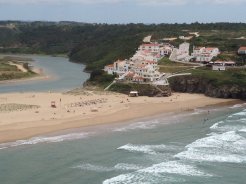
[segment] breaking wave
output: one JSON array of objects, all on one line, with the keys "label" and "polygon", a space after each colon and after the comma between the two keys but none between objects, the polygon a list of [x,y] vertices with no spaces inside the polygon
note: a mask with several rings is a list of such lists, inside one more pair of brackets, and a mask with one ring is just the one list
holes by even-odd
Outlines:
[{"label": "breaking wave", "polygon": [[156,164],[146,168],[138,170],[132,173],[124,174],[108,179],[103,182],[103,184],[118,184],[143,183],[160,183],[160,181],[165,182],[173,182],[182,181],[182,179],[176,179],[175,177],[167,176],[169,174],[174,174],[186,176],[203,176],[208,177],[212,176],[201,171],[196,167],[191,165],[180,163],[182,162],[176,161],[168,161],[170,162],[165,162],[158,164]]},{"label": "breaking wave", "polygon": [[4,149],[14,147],[25,145],[32,145],[42,143],[55,143],[59,142],[75,140],[87,138],[91,133],[73,133],[69,134],[50,137],[43,137],[45,136],[31,138],[31,139],[24,140],[20,140],[13,142],[0,144],[0,149]]},{"label": "breaking wave", "polygon": [[86,163],[88,164],[82,164],[71,168],[85,170],[89,171],[102,172],[121,171],[133,171],[138,170],[143,168],[143,167],[138,165],[125,163],[119,163],[112,167],[108,167],[97,165],[90,164]]},{"label": "breaking wave", "polygon": [[167,149],[167,146],[165,145],[139,145],[127,144],[123,146],[122,146],[116,149],[121,150],[123,150],[131,152],[135,152],[147,154],[158,154],[158,151],[162,151]]},{"label": "breaking wave", "polygon": [[219,162],[241,163],[245,163],[246,161],[246,139],[242,136],[241,136],[234,131],[230,131],[222,134],[218,134],[212,135],[211,136],[196,140],[196,141],[186,146],[187,150],[182,152],[175,155],[176,158],[197,161]]},{"label": "breaking wave", "polygon": [[134,123],[126,126],[114,129],[113,131],[120,132],[125,132],[130,130],[143,129],[154,129],[157,125],[158,123],[159,125],[159,121],[157,120],[153,121],[140,122]]}]

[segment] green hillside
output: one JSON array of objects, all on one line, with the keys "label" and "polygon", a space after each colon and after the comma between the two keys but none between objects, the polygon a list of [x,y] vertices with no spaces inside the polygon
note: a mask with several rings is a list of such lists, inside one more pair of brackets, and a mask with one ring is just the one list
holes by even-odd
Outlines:
[{"label": "green hillside", "polygon": [[[190,41],[192,45],[217,46],[227,56],[235,57],[238,47],[242,45],[246,45],[246,39],[235,39],[246,36],[246,24],[242,23],[226,23],[204,24],[195,23],[191,24],[153,24],[149,25],[139,24],[112,25],[102,24],[90,24],[71,22],[29,22],[7,21],[0,21],[0,52],[23,53],[34,53],[55,55],[60,54],[68,55],[72,61],[84,63],[87,65],[86,69],[91,71],[97,69],[101,69],[106,64],[112,63],[115,59],[122,59],[129,58],[135,51],[145,35],[152,35],[153,40],[161,40],[165,37],[176,37],[181,35],[188,36],[189,31],[193,32],[196,31],[200,33],[200,37],[194,38]],[[178,39],[170,43],[176,46],[183,41]]]}]

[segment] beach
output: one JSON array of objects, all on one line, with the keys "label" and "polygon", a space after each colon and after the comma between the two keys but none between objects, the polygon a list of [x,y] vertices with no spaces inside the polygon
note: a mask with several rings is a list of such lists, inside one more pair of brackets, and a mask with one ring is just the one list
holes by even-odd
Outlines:
[{"label": "beach", "polygon": [[[169,97],[133,97],[131,98],[126,95],[116,93],[99,91],[89,91],[83,90],[80,94],[56,93],[49,92],[43,93],[39,92],[35,93],[12,93],[0,94],[0,143],[14,141],[22,139],[27,139],[32,137],[69,129],[116,123],[119,122],[125,122],[130,120],[162,114],[171,112],[176,113],[187,111],[192,111],[197,108],[212,105],[235,104],[240,102],[239,100],[227,99],[219,99],[207,97],[199,94],[191,94],[175,93]],[[51,107],[52,105],[56,107]]]}]

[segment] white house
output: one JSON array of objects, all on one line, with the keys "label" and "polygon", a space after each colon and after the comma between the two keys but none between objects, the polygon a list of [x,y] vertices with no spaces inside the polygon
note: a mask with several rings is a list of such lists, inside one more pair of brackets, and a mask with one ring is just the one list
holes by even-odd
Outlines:
[{"label": "white house", "polygon": [[170,55],[172,52],[174,48],[175,47],[169,44],[164,44],[160,49],[160,54],[161,56]]},{"label": "white house", "polygon": [[246,54],[246,47],[240,47],[238,51],[238,54]]},{"label": "white house", "polygon": [[227,68],[223,65],[213,65],[212,68],[212,70],[217,71],[225,71],[226,69]]},{"label": "white house", "polygon": [[143,51],[147,50],[151,52],[159,52],[160,48],[160,44],[156,43],[150,43],[148,44],[144,44],[140,45],[139,50]]},{"label": "white house", "polygon": [[149,44],[146,43],[141,45],[134,55],[130,60],[118,60],[113,63],[113,64],[105,66],[104,69],[108,74],[117,74],[119,78],[119,80],[122,80],[134,82],[154,82],[159,80],[160,79],[161,73],[157,70],[159,70],[158,61],[165,55],[171,52],[174,47],[172,45],[168,44],[149,43]]},{"label": "white house", "polygon": [[235,66],[236,63],[233,61],[217,61],[213,63],[212,70],[219,71],[225,71],[226,69],[226,68]]},{"label": "white house", "polygon": [[197,62],[210,62],[213,58],[214,57],[218,56],[219,52],[220,53],[218,48],[208,47],[210,48],[202,47],[197,47],[193,49],[193,54],[192,52],[193,59],[194,57]]},{"label": "white house", "polygon": [[109,64],[111,65],[108,65],[104,67],[104,71],[111,75],[115,74],[114,73],[114,64]]},{"label": "white house", "polygon": [[112,64],[113,65],[108,65],[104,67],[104,71],[108,73],[109,74],[116,74],[120,76],[124,74],[128,71],[129,71],[130,63],[128,60],[117,60],[117,61]]},{"label": "white house", "polygon": [[157,52],[155,52],[155,53],[148,50],[138,50],[131,59],[132,61],[141,60],[149,60],[158,62],[163,56],[162,56]]}]

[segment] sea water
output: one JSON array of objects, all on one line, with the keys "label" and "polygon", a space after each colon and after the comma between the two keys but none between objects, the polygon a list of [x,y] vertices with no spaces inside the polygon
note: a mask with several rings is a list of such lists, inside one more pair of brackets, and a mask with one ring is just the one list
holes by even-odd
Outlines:
[{"label": "sea water", "polygon": [[26,140],[20,140],[15,142],[2,144],[0,146],[0,184],[101,184],[162,184],[177,183],[194,184],[198,183],[221,184],[246,184],[246,104],[241,104],[228,107],[213,107],[198,109],[188,112],[177,114],[169,114],[117,124],[70,131],[54,135],[36,137]]}]

